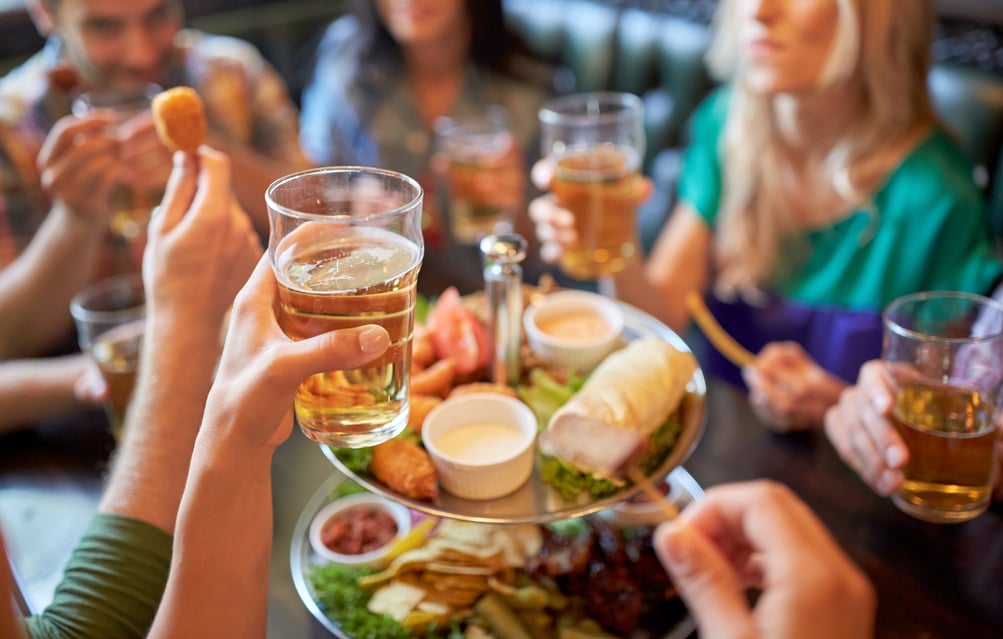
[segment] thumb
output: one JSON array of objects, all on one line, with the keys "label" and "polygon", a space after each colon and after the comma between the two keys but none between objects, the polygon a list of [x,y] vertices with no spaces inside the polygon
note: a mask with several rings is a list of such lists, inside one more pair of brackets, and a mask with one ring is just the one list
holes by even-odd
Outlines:
[{"label": "thumb", "polygon": [[287,343],[286,349],[291,378],[301,380],[313,374],[333,370],[348,370],[362,367],[385,352],[389,345],[389,335],[385,329],[377,325],[366,325],[358,327],[334,331],[318,335],[305,340]]},{"label": "thumb", "polygon": [[756,635],[754,622],[739,576],[715,546],[690,526],[680,521],[660,525],[655,533],[654,546],[660,559],[696,620],[701,636],[724,638],[751,637]]}]

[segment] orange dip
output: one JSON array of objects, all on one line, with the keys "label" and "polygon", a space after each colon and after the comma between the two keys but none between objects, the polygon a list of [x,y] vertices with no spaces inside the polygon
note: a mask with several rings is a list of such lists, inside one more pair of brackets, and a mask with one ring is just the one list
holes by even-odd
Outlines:
[{"label": "orange dip", "polygon": [[572,340],[587,340],[596,338],[608,333],[610,328],[603,318],[591,313],[570,313],[546,318],[536,318],[536,324],[542,332],[555,337]]}]

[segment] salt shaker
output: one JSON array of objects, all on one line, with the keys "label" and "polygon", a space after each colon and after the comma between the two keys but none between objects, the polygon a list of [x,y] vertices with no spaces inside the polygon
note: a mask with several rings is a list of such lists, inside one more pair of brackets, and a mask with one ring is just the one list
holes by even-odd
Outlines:
[{"label": "salt shaker", "polygon": [[489,334],[492,341],[492,356],[490,366],[491,378],[493,382],[513,387],[519,384],[521,372],[520,349],[522,333],[521,328],[523,301],[521,288],[523,272],[521,264],[526,256],[526,242],[519,234],[496,234],[484,237],[479,245],[483,257],[485,289],[488,305]]}]

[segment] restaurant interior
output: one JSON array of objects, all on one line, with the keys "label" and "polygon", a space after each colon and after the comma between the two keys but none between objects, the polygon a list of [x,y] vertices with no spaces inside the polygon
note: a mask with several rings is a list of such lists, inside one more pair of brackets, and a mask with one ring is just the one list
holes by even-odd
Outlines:
[{"label": "restaurant interior", "polygon": [[[878,602],[875,637],[936,639],[1001,637],[1003,626],[1003,503],[997,501],[981,516],[958,525],[936,525],[913,519],[876,494],[847,467],[821,432],[772,433],[761,427],[753,407],[740,389],[699,376],[701,405],[706,421],[674,480],[684,506],[712,485],[765,477],[787,484],[806,501],[875,586]],[[557,93],[612,91],[638,95],[643,105],[646,145],[641,171],[651,179],[655,195],[639,208],[638,223],[644,249],[650,249],[672,210],[682,154],[689,140],[690,116],[715,86],[704,62],[716,0],[504,0],[506,22],[523,38],[533,54],[557,69],[554,83]],[[50,600],[74,546],[96,508],[114,445],[98,410],[84,427],[68,430],[59,424],[0,436],[0,520],[11,557],[21,612],[38,614]],[[1003,252],[1003,2],[999,0],[937,0],[938,21],[929,87],[937,113],[974,168],[974,180],[985,198],[995,245]],[[274,529],[269,588],[267,637],[344,637],[310,598],[304,565],[310,561],[309,522],[341,480],[333,457],[296,431],[276,452],[272,467]],[[310,76],[314,50],[327,25],[346,11],[341,0],[185,0],[186,24],[203,31],[239,37],[253,43],[280,73],[297,105]],[[21,4],[0,2],[0,76],[16,66],[43,44]],[[666,639],[700,636],[690,619],[659,630]],[[483,521],[495,522],[495,515],[488,509],[476,512]]]}]

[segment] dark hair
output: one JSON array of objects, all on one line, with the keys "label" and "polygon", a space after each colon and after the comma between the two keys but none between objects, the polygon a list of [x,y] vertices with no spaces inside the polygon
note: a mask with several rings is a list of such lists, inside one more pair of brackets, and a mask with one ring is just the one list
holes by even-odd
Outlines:
[{"label": "dark hair", "polygon": [[[528,48],[519,36],[507,27],[504,18],[502,0],[466,0],[466,9],[471,20],[472,32],[470,56],[477,65],[510,76],[521,75],[515,62],[520,56],[531,57]],[[360,58],[364,60],[391,57],[399,60],[401,56],[400,47],[382,22],[374,0],[353,0],[350,5],[351,12],[356,17],[359,26],[358,43]]]}]

